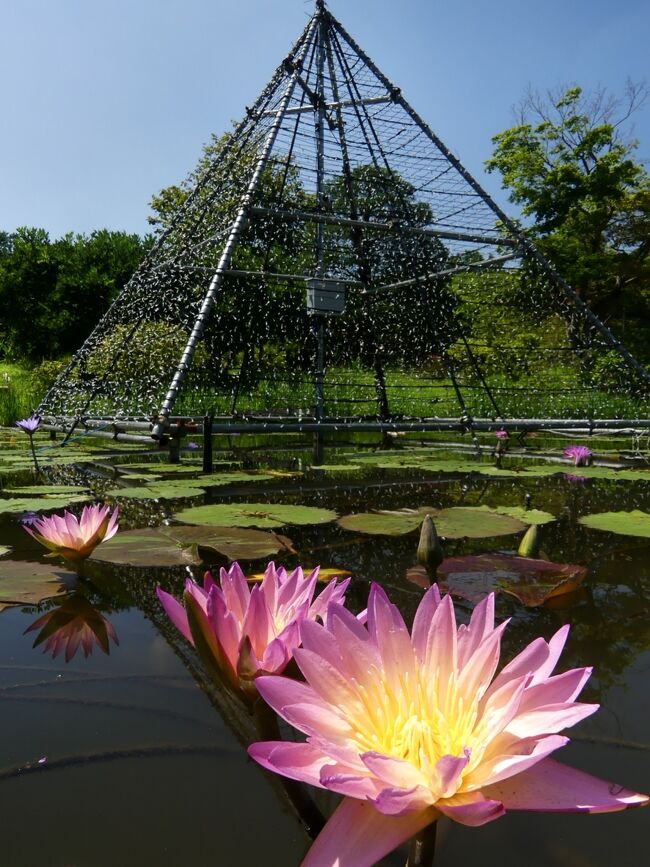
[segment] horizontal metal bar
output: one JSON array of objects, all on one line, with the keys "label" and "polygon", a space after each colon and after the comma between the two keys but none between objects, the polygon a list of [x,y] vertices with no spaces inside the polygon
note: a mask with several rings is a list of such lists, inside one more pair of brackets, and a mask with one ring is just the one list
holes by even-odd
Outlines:
[{"label": "horizontal metal bar", "polygon": [[388,291],[410,287],[426,281],[442,277],[451,276],[458,273],[464,273],[487,269],[511,260],[517,258],[516,254],[510,254],[499,257],[496,257],[480,262],[429,273],[421,276],[398,282],[377,287],[371,287],[365,290],[363,294],[372,295]]},{"label": "horizontal metal bar", "polygon": [[[108,431],[108,430],[89,429],[79,431],[78,436],[88,436],[116,440],[122,442],[152,445],[153,441],[151,436]],[[62,425],[54,424],[43,424],[41,427],[42,430],[66,433],[69,429]]]},{"label": "horizontal metal bar", "polygon": [[211,433],[326,433],[350,431],[354,432],[427,431],[469,431],[492,432],[503,429],[514,432],[550,429],[576,432],[595,433],[602,430],[616,431],[627,434],[635,431],[648,430],[650,426],[650,419],[634,420],[564,420],[550,419],[497,421],[490,419],[477,420],[441,419],[434,420],[382,422],[317,421],[270,420],[266,422],[246,422],[238,421],[213,423]]},{"label": "horizontal metal bar", "polygon": [[415,227],[402,224],[398,222],[384,223],[339,217],[329,214],[321,214],[313,212],[294,211],[257,206],[249,208],[250,216],[278,216],[290,220],[306,222],[310,221],[330,225],[337,225],[361,228],[369,230],[393,232],[397,234],[402,233],[410,235],[437,237],[452,240],[457,240],[516,248],[521,244],[518,240],[511,238],[502,238],[476,233],[455,232],[439,229]]},{"label": "horizontal metal bar", "polygon": [[[358,100],[348,99],[325,103],[325,108],[329,110],[356,106],[388,103],[392,101],[392,97],[388,94],[382,96],[365,98]],[[307,106],[294,106],[289,108],[284,112],[286,115],[306,113],[315,111],[312,104]],[[261,116],[269,115],[273,115],[277,113],[277,109],[272,110],[267,110],[261,113]]]},{"label": "horizontal metal bar", "polygon": [[[314,279],[313,275],[287,274],[264,271],[250,271],[234,269],[230,269],[225,272],[225,276],[258,277],[262,279],[274,279],[290,281],[309,281]],[[353,279],[335,277],[337,281],[350,285],[363,286],[363,282]]]}]

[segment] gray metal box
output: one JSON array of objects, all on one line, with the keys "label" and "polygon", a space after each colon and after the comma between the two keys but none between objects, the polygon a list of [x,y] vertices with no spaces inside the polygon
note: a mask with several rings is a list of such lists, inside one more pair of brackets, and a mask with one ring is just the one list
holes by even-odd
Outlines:
[{"label": "gray metal box", "polygon": [[312,278],[307,283],[307,310],[310,315],[336,315],[344,313],[346,284],[342,281],[324,278]]}]

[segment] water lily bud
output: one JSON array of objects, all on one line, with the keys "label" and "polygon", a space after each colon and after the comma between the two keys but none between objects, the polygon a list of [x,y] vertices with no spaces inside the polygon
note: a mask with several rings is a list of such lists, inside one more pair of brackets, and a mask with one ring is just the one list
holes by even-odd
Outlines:
[{"label": "water lily bud", "polygon": [[434,572],[444,559],[444,553],[433,521],[430,515],[426,515],[421,527],[420,537],[417,550],[417,561],[428,569]]},{"label": "water lily bud", "polygon": [[537,556],[539,549],[538,526],[534,524],[528,527],[528,529],[522,538],[517,552],[519,556],[533,558]]}]

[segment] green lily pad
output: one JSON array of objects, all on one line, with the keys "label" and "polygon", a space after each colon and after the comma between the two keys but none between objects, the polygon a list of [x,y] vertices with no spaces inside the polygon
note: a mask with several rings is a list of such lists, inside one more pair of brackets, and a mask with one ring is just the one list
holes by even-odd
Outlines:
[{"label": "green lily pad", "polygon": [[0,513],[21,514],[25,512],[34,512],[49,511],[67,507],[71,504],[88,500],[88,494],[79,496],[30,498],[22,498],[0,499]]},{"label": "green lily pad", "polygon": [[76,581],[76,576],[59,566],[37,562],[0,560],[0,606],[12,605],[37,604],[44,600],[69,591]]},{"label": "green lily pad", "polygon": [[333,472],[355,471],[361,468],[358,464],[332,464],[314,465],[309,468],[314,471]]},{"label": "green lily pad", "polygon": [[179,565],[197,565],[203,561],[202,549],[218,553],[230,559],[256,559],[273,556],[281,552],[293,552],[290,540],[283,536],[258,530],[226,527],[174,525],[121,532],[97,548],[90,559],[95,561],[139,567],[165,567]]},{"label": "green lily pad", "polygon": [[578,475],[585,478],[604,479],[630,481],[650,481],[650,470],[636,469],[615,469],[608,467],[595,466],[583,467],[584,466],[576,467],[572,465],[568,468],[564,467],[564,472],[571,474]]},{"label": "green lily pad", "polygon": [[126,481],[139,481],[147,483],[150,482],[156,482],[162,478],[161,474],[138,472],[124,472],[118,469],[120,476]]},{"label": "green lily pad", "polygon": [[253,527],[274,528],[287,524],[310,525],[327,523],[337,518],[336,512],[319,508],[293,505],[261,503],[229,503],[207,505],[184,510],[174,515],[177,519],[186,523],[236,527]]},{"label": "green lily pad", "polygon": [[11,549],[10,547],[6,546],[0,546],[0,556],[3,556],[8,553]]},{"label": "green lily pad", "polygon": [[5,489],[4,493],[12,496],[35,496],[39,495],[48,496],[61,496],[70,494],[77,495],[90,493],[88,489],[83,487],[68,485],[34,485],[17,488],[11,488]]},{"label": "green lily pad", "polygon": [[549,561],[497,553],[484,553],[477,555],[470,555],[448,558],[439,566],[437,572],[440,589],[475,603],[482,599],[491,592],[504,592],[515,597],[527,607],[536,607],[555,596],[576,590],[585,578],[588,571],[582,565],[553,563]]},{"label": "green lily pad", "polygon": [[346,530],[374,535],[381,535],[398,536],[414,531],[421,525],[424,516],[420,512],[415,510],[404,509],[393,511],[385,510],[369,513],[361,513],[344,516],[337,520],[338,525]]},{"label": "green lily pad", "polygon": [[118,499],[122,498],[135,499],[151,499],[155,500],[164,499],[179,499],[193,497],[205,494],[205,489],[198,486],[176,482],[160,482],[159,484],[153,485],[147,485],[136,487],[118,488],[108,491],[107,495]]},{"label": "green lily pad", "polygon": [[499,506],[494,508],[496,512],[516,518],[528,525],[542,525],[556,520],[555,516],[548,512],[535,509],[528,509],[518,506]]},{"label": "green lily pad", "polygon": [[650,514],[637,510],[631,511],[607,512],[583,516],[578,519],[581,524],[590,528],[625,535],[650,538]]},{"label": "green lily pad", "polygon": [[339,519],[337,523],[344,529],[371,534],[386,535],[402,535],[416,530],[421,524],[426,514],[430,514],[433,518],[439,535],[448,538],[485,538],[516,533],[526,529],[526,525],[515,517],[495,511],[486,506],[478,507],[454,507],[440,510],[430,507],[422,507],[417,510],[382,511],[345,516]]}]

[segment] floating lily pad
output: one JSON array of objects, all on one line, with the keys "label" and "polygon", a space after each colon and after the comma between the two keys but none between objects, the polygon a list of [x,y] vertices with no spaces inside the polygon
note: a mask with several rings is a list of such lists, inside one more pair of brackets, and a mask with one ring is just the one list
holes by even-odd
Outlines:
[{"label": "floating lily pad", "polygon": [[[503,592],[514,596],[527,607],[537,607],[548,599],[566,593],[575,591],[586,577],[587,569],[581,565],[552,563],[548,561],[497,553],[485,553],[477,555],[468,555],[444,559],[437,572],[440,589],[474,603],[478,602],[491,592]],[[416,576],[409,573],[409,579],[422,586],[421,581],[415,580]],[[420,566],[418,574],[423,572]]]},{"label": "floating lily pad", "polygon": [[578,519],[580,523],[590,528],[625,535],[650,538],[650,514],[637,510],[631,511],[607,512],[583,516]]},{"label": "floating lily pad", "polygon": [[175,517],[179,520],[191,524],[204,524],[235,527],[255,527],[270,528],[282,526],[286,524],[309,525],[327,523],[337,518],[336,512],[324,509],[304,506],[262,503],[229,503],[208,505],[188,509],[178,512]]},{"label": "floating lily pad", "polygon": [[548,512],[535,509],[526,509],[525,507],[513,506],[498,506],[493,510],[500,514],[504,514],[518,519],[528,525],[542,525],[556,520],[555,516]]},{"label": "floating lily pad", "polygon": [[30,498],[22,498],[0,499],[0,514],[5,513],[20,514],[26,512],[35,512],[48,511],[67,507],[71,504],[88,500],[88,494],[79,496]]},{"label": "floating lily pad", "polygon": [[44,600],[69,591],[76,582],[76,576],[59,566],[35,562],[22,561],[0,560],[0,606],[16,604],[37,604]]},{"label": "floating lily pad", "polygon": [[368,513],[361,513],[344,516],[337,520],[338,525],[346,530],[374,535],[381,535],[398,536],[414,531],[421,525],[424,516],[420,512],[415,510],[404,509],[395,511],[385,510]]},{"label": "floating lily pad", "polygon": [[147,485],[136,487],[118,488],[108,491],[106,495],[116,498],[143,499],[179,499],[197,496],[205,494],[205,489],[198,486],[185,484],[178,482],[160,482],[159,484],[153,485]]},{"label": "floating lily pad", "polygon": [[4,493],[11,496],[35,496],[39,495],[48,496],[61,496],[70,494],[77,495],[90,493],[88,489],[83,487],[68,485],[34,485],[23,487],[5,489]]},{"label": "floating lily pad", "polygon": [[198,565],[204,559],[202,548],[221,554],[229,559],[257,559],[276,555],[281,552],[293,553],[290,540],[281,535],[250,529],[204,526],[182,526],[178,525],[121,532],[97,548],[90,559],[95,561],[140,567],[159,567],[179,565]]},{"label": "floating lily pad", "polygon": [[314,465],[310,467],[310,470],[328,472],[339,472],[360,470],[361,466],[357,465],[351,463],[349,464],[330,464]]},{"label": "floating lily pad", "polygon": [[11,549],[10,547],[4,546],[0,546],[0,556],[3,556],[8,553]]},{"label": "floating lily pad", "polygon": [[382,511],[345,516],[339,519],[337,523],[344,529],[371,534],[386,535],[402,535],[415,530],[420,526],[426,514],[430,514],[433,518],[439,535],[449,538],[485,538],[516,533],[526,529],[526,524],[514,517],[493,510],[486,506],[478,507],[454,507],[440,510],[430,507],[422,507],[417,510]]},{"label": "floating lily pad", "polygon": [[151,482],[155,482],[161,479],[162,475],[153,473],[129,472],[125,472],[118,469],[120,476],[125,480],[132,481]]}]

